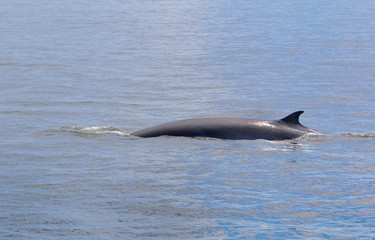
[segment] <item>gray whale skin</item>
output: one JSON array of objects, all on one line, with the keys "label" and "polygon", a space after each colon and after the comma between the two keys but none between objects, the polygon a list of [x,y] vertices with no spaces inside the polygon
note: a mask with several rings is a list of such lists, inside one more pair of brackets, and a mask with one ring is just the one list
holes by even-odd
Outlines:
[{"label": "gray whale skin", "polygon": [[299,117],[305,111],[298,111],[278,120],[263,120],[247,118],[231,118],[227,117],[221,118],[201,118],[181,120],[167,123],[137,131],[131,134],[135,136],[149,138],[147,137],[170,136],[197,137],[203,137],[236,140],[244,139],[253,140],[257,139],[274,140],[284,140],[297,138],[306,135],[320,135],[322,133],[304,126],[299,122]]}]

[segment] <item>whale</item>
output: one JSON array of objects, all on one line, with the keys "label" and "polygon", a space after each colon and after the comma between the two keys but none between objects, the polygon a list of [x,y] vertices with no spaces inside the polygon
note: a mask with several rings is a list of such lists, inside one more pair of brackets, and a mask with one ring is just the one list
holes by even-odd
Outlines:
[{"label": "whale", "polygon": [[271,140],[285,140],[299,138],[308,135],[321,135],[322,133],[313,129],[304,126],[300,123],[299,118],[304,111],[297,111],[281,119],[275,120],[264,120],[247,118],[218,117],[187,119],[170,122],[133,132],[131,135],[144,138],[164,136],[189,137],[196,137],[213,138],[231,140],[254,140],[258,139]]}]

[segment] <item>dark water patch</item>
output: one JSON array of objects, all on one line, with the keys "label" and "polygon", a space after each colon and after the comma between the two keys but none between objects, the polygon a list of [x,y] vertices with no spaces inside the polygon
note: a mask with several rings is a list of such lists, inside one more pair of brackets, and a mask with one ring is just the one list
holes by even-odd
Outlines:
[{"label": "dark water patch", "polygon": [[9,111],[1,111],[0,114],[13,114],[28,115],[37,115],[44,114],[44,112],[40,111],[25,111],[15,110],[11,110]]},{"label": "dark water patch", "polygon": [[367,139],[375,139],[375,134],[373,133],[344,133],[339,136],[341,136],[350,138]]}]

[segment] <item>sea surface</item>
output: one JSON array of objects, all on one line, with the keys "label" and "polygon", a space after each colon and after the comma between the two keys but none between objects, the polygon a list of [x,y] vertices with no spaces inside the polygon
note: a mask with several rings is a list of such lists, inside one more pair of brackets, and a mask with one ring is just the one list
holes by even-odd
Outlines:
[{"label": "sea surface", "polygon": [[[127,1],[63,0],[2,0],[0,12],[0,239],[324,239],[375,239],[375,1],[328,1],[316,0],[306,1],[288,0],[284,1],[132,0]],[[163,137],[144,139],[130,136],[131,132],[165,122],[195,117],[244,117],[266,119],[279,119],[297,110],[305,110],[300,120],[304,125],[322,132],[324,136],[287,141],[243,140],[236,141],[199,138]]]}]

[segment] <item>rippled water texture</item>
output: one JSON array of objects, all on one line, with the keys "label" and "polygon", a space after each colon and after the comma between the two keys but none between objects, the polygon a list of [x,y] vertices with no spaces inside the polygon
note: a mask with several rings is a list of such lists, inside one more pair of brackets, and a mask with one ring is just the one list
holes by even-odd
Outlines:
[{"label": "rippled water texture", "polygon": [[[0,149],[0,239],[333,239],[370,239],[375,237],[375,121],[375,9],[372,1],[167,1],[116,1],[42,1],[4,0],[0,8]],[[306,111],[301,117],[301,123],[328,135],[287,141],[230,141],[213,139],[164,137],[145,139],[130,136],[130,132],[165,122],[194,117],[247,117],[265,119],[278,119],[298,110]]]}]

